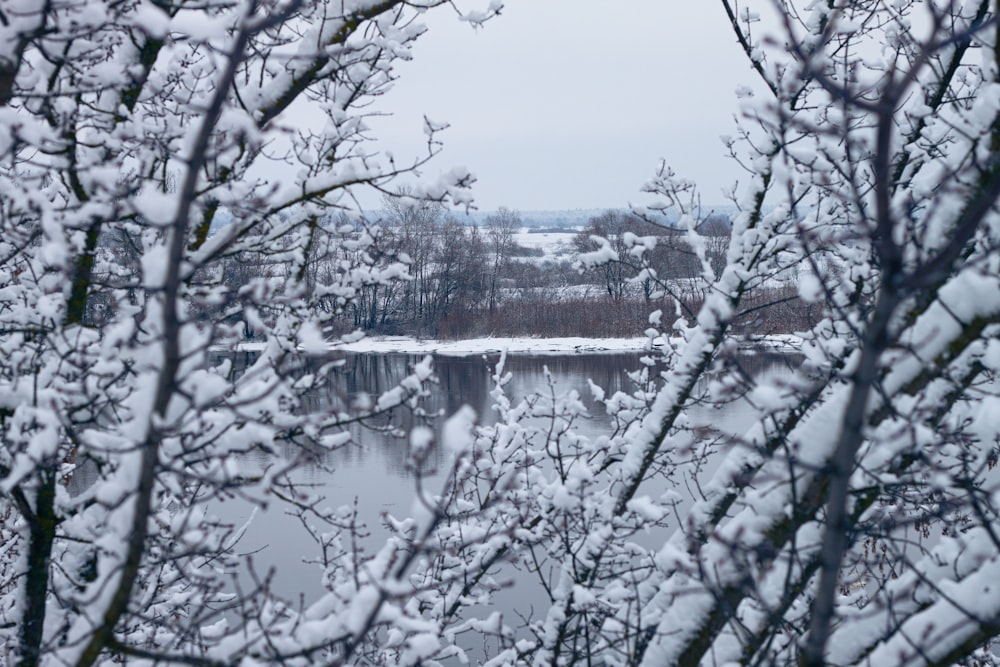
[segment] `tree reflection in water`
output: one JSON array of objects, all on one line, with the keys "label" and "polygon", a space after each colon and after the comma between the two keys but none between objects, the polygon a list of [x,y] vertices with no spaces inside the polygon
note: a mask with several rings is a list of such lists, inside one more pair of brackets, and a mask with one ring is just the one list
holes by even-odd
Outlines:
[{"label": "tree reflection in water", "polygon": [[[426,415],[401,410],[370,425],[351,427],[355,442],[335,450],[315,452],[314,463],[297,470],[298,481],[311,485],[331,508],[356,502],[358,518],[366,524],[373,547],[383,541],[382,517],[386,512],[399,518],[409,515],[415,496],[415,471],[409,456],[408,431],[420,423],[437,430],[445,418],[466,404],[475,409],[481,424],[493,423],[497,417],[491,408],[492,375],[500,355],[434,356],[436,382],[423,404]],[[513,400],[547,387],[545,373],[547,368],[557,393],[576,392],[591,415],[574,425],[579,434],[595,438],[610,431],[610,420],[593,400],[588,380],[603,388],[608,396],[618,391],[631,392],[637,389],[627,373],[642,367],[640,353],[590,353],[561,355],[513,355],[506,358],[505,369],[512,377],[505,391]],[[275,503],[263,511],[257,510],[239,548],[242,553],[253,553],[258,573],[274,568],[274,587],[292,599],[302,596],[308,601],[318,595],[321,569],[308,563],[315,556],[316,544],[300,521],[284,513]],[[314,371],[317,364],[336,362],[340,365],[326,390],[310,396],[300,408],[305,411],[329,410],[369,397],[375,397],[397,385],[423,357],[405,354],[351,354],[332,359],[303,359],[302,373]],[[760,352],[739,354],[729,360],[751,376],[778,373],[799,361],[794,355]],[[737,400],[722,409],[692,415],[718,434],[745,430],[751,411]],[[237,498],[210,510],[237,526],[247,521],[255,508]],[[448,462],[437,448],[430,450],[421,473],[425,489],[433,493],[436,471]],[[240,352],[231,357],[236,374],[243,371],[255,361],[254,353]]]}]

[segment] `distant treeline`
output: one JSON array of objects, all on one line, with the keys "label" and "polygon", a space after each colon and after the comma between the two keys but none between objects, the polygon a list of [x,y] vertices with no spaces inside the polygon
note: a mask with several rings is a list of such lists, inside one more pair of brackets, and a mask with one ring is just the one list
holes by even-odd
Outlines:
[{"label": "distant treeline", "polygon": [[[725,265],[730,228],[726,217],[709,217],[697,227],[701,256],[692,246],[686,231],[651,223],[624,211],[610,210],[590,218],[565,249],[553,257],[536,248],[520,247],[515,236],[524,225],[518,212],[503,208],[484,218],[479,226],[464,224],[437,204],[388,200],[381,219],[363,224],[346,218],[314,221],[308,247],[290,247],[267,255],[241,250],[224,256],[203,276],[207,291],[215,288],[220,297],[195,299],[194,318],[208,320],[211,311],[232,309],[232,325],[242,327],[241,336],[254,340],[261,322],[269,322],[269,313],[251,309],[249,317],[237,316],[234,302],[246,295],[266,293],[278,282],[297,281],[301,286],[301,298],[324,317],[327,336],[358,330],[379,334],[456,338],[523,335],[607,337],[636,336],[648,328],[650,312],[661,310],[660,327],[669,327],[678,315],[692,316],[700,308],[709,275],[718,273]],[[773,287],[755,291],[755,301],[734,323],[738,329],[757,334],[802,331],[810,326],[810,310],[789,281],[776,281]],[[135,240],[120,235],[102,240],[106,265],[136,271]],[[113,305],[98,294],[88,302],[87,319],[96,324],[106,319]],[[617,256],[618,260],[598,263],[579,260],[594,255]],[[650,248],[641,262],[636,247]],[[357,271],[365,273],[358,288]]]}]

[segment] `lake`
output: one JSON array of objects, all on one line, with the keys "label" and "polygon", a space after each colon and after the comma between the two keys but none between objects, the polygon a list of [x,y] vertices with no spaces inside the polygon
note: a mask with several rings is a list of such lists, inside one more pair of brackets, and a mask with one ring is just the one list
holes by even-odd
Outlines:
[{"label": "lake", "polygon": [[[324,453],[316,463],[298,470],[294,478],[323,496],[324,507],[334,508],[357,501],[358,515],[369,527],[370,554],[388,534],[381,525],[383,512],[401,518],[409,515],[414,496],[415,472],[410,464],[408,439],[389,434],[358,429],[355,433],[358,444]],[[582,434],[593,437],[608,433],[611,421],[593,400],[588,380],[604,388],[606,393],[635,390],[627,372],[642,368],[641,353],[597,353],[564,355],[509,355],[504,369],[513,375],[505,390],[513,401],[545,385],[547,368],[558,393],[576,391],[590,412],[590,417],[576,425]],[[298,518],[284,512],[278,504],[271,504],[265,511],[257,511],[237,550],[251,555],[254,568],[259,574],[273,568],[273,589],[290,600],[315,600],[322,591],[322,567],[306,562],[319,556],[316,542]],[[465,404],[475,409],[481,424],[495,421],[490,395],[497,356],[476,355],[472,356],[435,356],[434,369],[438,381],[426,403],[428,410],[450,416]],[[395,386],[422,357],[402,354],[349,354],[336,376],[337,393],[346,398],[365,392],[375,396]],[[754,413],[745,402],[734,401],[721,410],[707,408],[692,410],[691,419],[713,429],[741,433],[750,425]],[[798,360],[784,353],[742,353],[737,360],[749,375],[783,373]],[[252,505],[236,499],[210,508],[222,518],[238,525],[250,519]],[[432,469],[444,463],[442,452],[432,451],[427,461]],[[406,412],[397,416],[397,425],[405,431],[414,422]],[[319,397],[305,409],[322,410],[327,399]],[[237,361],[237,365],[252,361],[252,355]],[[434,476],[430,473],[428,487],[433,489]]]}]

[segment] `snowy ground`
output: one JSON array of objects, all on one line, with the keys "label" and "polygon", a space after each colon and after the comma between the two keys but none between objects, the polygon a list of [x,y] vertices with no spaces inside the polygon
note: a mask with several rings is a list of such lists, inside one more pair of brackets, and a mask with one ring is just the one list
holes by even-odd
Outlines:
[{"label": "snowy ground", "polygon": [[[589,338],[577,337],[555,338],[513,337],[495,337],[460,340],[441,340],[396,336],[373,336],[363,338],[354,342],[331,344],[330,350],[357,353],[373,353],[436,354],[452,356],[463,356],[503,352],[536,355],[561,355],[586,353],[641,352],[647,349],[648,337],[622,338]],[[746,347],[791,352],[801,349],[801,342],[796,336],[761,336],[745,341]],[[262,349],[265,343],[243,343],[238,346],[239,350],[253,351]],[[662,345],[664,341],[657,337],[653,345]]]},{"label": "snowy ground", "polygon": [[386,352],[431,353],[447,355],[469,355],[503,351],[526,354],[570,354],[584,352],[607,352],[642,351],[647,343],[646,337],[626,338],[586,338],[578,337],[566,338],[496,337],[449,341],[416,339],[405,337],[374,337],[336,347],[341,350],[353,352]]},{"label": "snowy ground", "polygon": [[514,235],[517,244],[523,247],[542,250],[545,254],[541,259],[548,259],[567,258],[573,253],[573,239],[577,234],[576,230],[565,232],[530,233],[527,229],[523,229]]}]

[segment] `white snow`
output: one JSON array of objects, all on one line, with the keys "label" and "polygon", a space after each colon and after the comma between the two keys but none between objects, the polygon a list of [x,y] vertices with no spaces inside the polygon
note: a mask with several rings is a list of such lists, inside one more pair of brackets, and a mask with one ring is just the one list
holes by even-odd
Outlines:
[{"label": "white snow", "polygon": [[[345,338],[346,343],[327,343],[327,350],[354,353],[366,353],[435,354],[447,356],[464,356],[506,352],[519,354],[550,355],[644,352],[650,341],[648,337],[606,338],[564,337],[543,338],[539,337],[491,337],[455,340],[424,339],[405,336],[375,336],[358,338],[353,335]],[[743,342],[747,347],[785,351],[797,351],[801,349],[801,340],[795,335],[757,336],[745,339]],[[260,351],[266,347],[266,343],[260,342],[239,343],[237,349],[243,351]],[[661,336],[653,339],[653,346],[662,346],[665,342]],[[315,353],[315,348],[311,348],[306,352]]]}]

